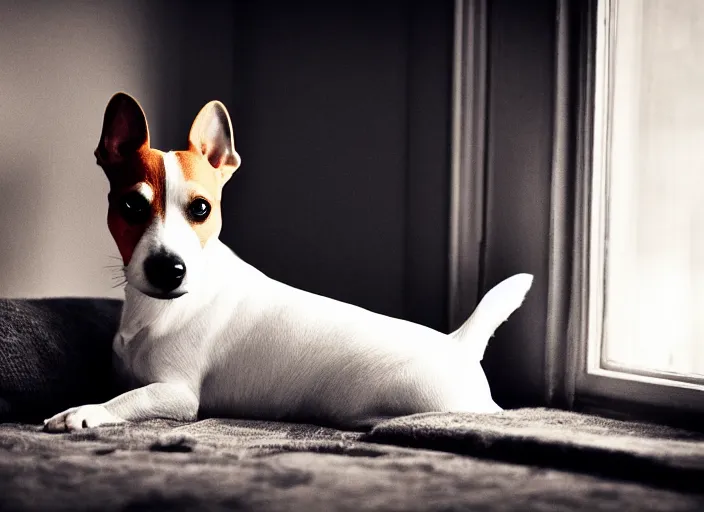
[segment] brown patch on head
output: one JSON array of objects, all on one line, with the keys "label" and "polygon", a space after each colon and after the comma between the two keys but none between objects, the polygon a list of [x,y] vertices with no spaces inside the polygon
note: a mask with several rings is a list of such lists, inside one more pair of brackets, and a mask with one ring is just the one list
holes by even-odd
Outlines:
[{"label": "brown patch on head", "polygon": [[208,240],[218,237],[222,226],[222,220],[220,203],[221,199],[222,184],[219,175],[204,156],[193,151],[178,151],[174,153],[184,177],[188,196],[186,200],[186,209],[196,198],[203,198],[211,205],[211,213],[204,222],[198,222],[189,217],[186,210],[183,214],[198,236],[202,247],[204,247]]},{"label": "brown patch on head", "polygon": [[[110,191],[108,195],[109,206],[107,219],[109,229],[115,241],[123,259],[124,265],[128,265],[135,248],[148,226],[158,217],[163,218],[165,209],[165,173],[163,155],[160,151],[147,148],[143,148],[128,158],[116,164],[103,167],[110,183]],[[151,214],[145,222],[137,224],[130,223],[122,216],[120,204],[128,193],[135,190],[140,183],[148,184],[153,192],[153,198],[151,202]]]}]

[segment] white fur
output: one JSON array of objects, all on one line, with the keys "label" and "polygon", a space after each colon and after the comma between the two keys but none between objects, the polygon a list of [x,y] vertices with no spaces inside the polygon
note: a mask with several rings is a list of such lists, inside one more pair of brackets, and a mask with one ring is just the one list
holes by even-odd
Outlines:
[{"label": "white fur", "polygon": [[[164,417],[192,420],[199,414],[269,419],[312,420],[350,427],[366,426],[376,418],[432,411],[494,412],[502,410],[494,403],[480,361],[488,340],[498,325],[520,306],[533,280],[527,273],[514,276],[490,291],[464,326],[450,335],[290,287],[271,279],[243,261],[216,238],[201,249],[182,213],[186,190],[175,157],[165,155],[167,178],[167,208],[164,222],[155,222],[140,240],[128,270],[125,305],[113,348],[124,371],[133,379],[134,389],[104,404],[71,409],[46,420],[47,430],[70,430],[109,422]],[[188,294],[172,300],[151,299],[139,290],[147,284],[139,268],[150,251],[166,246],[186,261]]]},{"label": "white fur", "polygon": [[132,188],[140,194],[151,204],[154,199],[154,192],[152,188],[148,183],[144,182],[140,182]]}]

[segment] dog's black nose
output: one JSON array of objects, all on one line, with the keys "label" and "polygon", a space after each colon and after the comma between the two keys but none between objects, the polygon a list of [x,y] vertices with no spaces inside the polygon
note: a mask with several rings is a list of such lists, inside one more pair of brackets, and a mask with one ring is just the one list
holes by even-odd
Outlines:
[{"label": "dog's black nose", "polygon": [[154,287],[163,292],[169,292],[179,287],[183,280],[186,273],[186,266],[182,259],[177,256],[166,253],[162,253],[150,256],[144,261],[144,272],[149,283]]}]

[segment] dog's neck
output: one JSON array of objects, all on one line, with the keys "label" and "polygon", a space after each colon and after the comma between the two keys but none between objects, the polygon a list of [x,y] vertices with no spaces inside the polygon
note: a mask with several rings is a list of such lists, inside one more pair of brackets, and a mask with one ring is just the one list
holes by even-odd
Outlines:
[{"label": "dog's neck", "polygon": [[245,297],[247,284],[256,275],[264,277],[261,273],[243,261],[218,239],[212,239],[204,249],[204,272],[201,279],[187,294],[175,299],[165,300],[149,297],[128,283],[125,288],[125,297],[120,326],[120,334],[126,342],[146,327],[161,329],[175,330],[207,311],[209,305],[226,291],[233,309],[241,298]]}]

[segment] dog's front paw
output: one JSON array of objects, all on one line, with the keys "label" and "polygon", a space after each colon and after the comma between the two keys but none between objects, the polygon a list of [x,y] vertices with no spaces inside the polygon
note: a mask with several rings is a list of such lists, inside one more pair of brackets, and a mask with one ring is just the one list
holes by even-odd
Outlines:
[{"label": "dog's front paw", "polygon": [[79,430],[85,428],[91,428],[107,424],[123,423],[124,420],[112,414],[102,405],[86,405],[83,406],[71,408],[52,417],[44,421],[44,430],[51,432],[62,432]]}]

